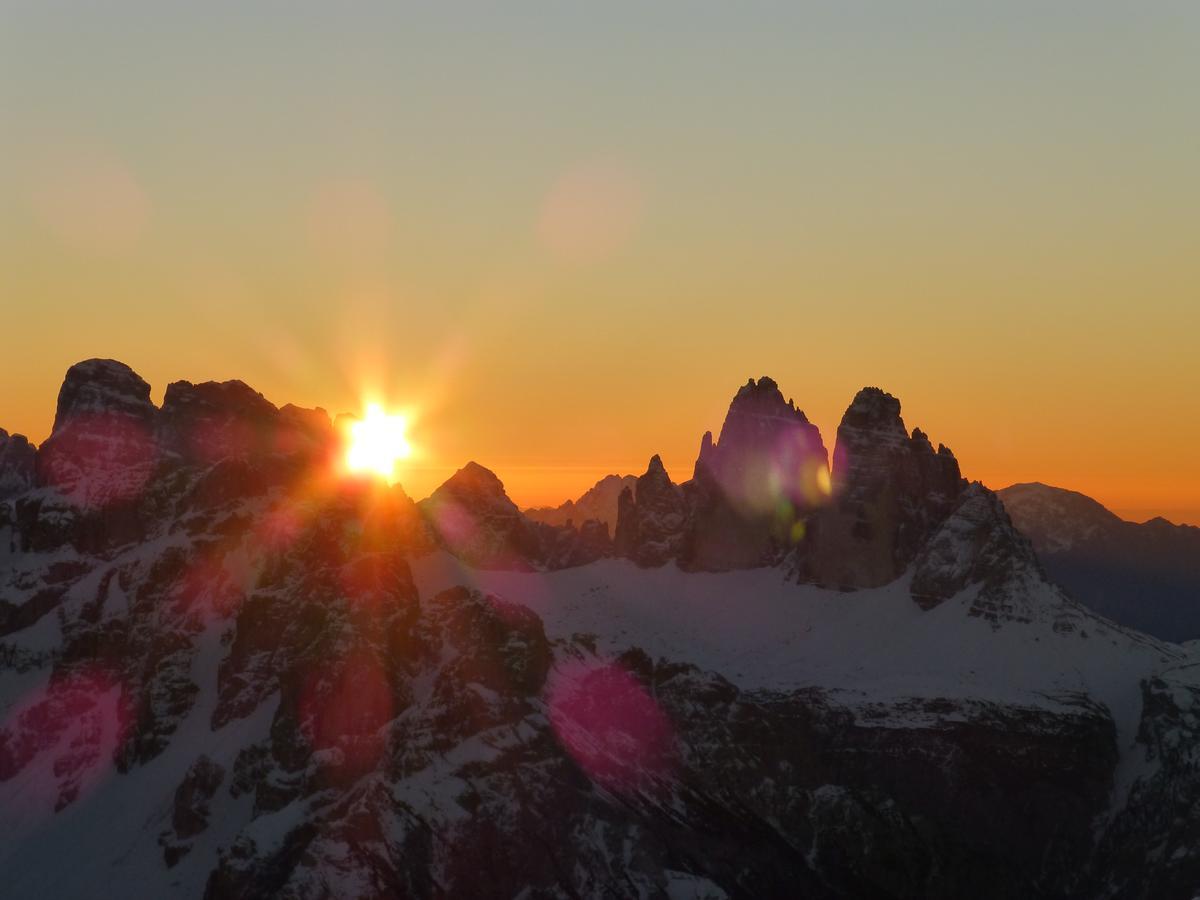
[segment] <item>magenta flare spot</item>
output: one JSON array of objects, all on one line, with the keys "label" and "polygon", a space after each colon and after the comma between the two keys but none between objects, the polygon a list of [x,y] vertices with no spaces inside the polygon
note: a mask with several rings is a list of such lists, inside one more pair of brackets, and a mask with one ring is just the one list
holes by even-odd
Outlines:
[{"label": "magenta flare spot", "polygon": [[27,808],[21,813],[35,819],[56,812],[88,795],[112,770],[114,754],[127,738],[132,720],[129,701],[116,673],[99,664],[89,664],[56,674],[16,704],[0,727],[0,760],[4,761],[0,779],[20,779]]},{"label": "magenta flare spot", "polygon": [[133,500],[139,496],[153,472],[159,456],[157,444],[145,425],[126,416],[107,413],[77,415],[52,436],[46,445],[41,470],[45,482],[83,509],[98,509],[117,503]]},{"label": "magenta flare spot", "polygon": [[395,716],[395,705],[387,675],[380,661],[371,652],[359,652],[344,658],[308,680],[300,697],[299,718],[302,733],[323,767],[331,773],[354,775],[371,770],[378,764],[384,749],[383,727]]},{"label": "magenta flare spot", "polygon": [[669,719],[641,684],[618,663],[594,661],[561,666],[551,676],[547,692],[551,723],[558,740],[589,778],[606,789],[625,794],[651,789],[671,773],[674,766],[674,733]]}]

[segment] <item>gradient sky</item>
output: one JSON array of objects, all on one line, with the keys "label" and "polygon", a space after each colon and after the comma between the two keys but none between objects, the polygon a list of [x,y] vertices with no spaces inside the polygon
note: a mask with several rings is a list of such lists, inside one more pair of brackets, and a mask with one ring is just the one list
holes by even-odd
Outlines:
[{"label": "gradient sky", "polygon": [[495,469],[519,503],[558,502],[610,471],[639,472],[657,451],[677,479],[689,476],[702,431],[718,428],[731,395],[747,377],[770,373],[822,429],[827,443],[855,390],[874,383],[902,398],[906,421],[953,447],[967,475],[995,487],[1032,479],[1085,491],[1126,516],[1200,520],[1200,5],[1196,2],[615,3],[591,4],[21,3],[0,3],[0,426],[43,440],[64,370],[78,359],[101,355],[127,361],[161,393],[168,381],[242,378],[274,401],[355,411],[367,392],[417,413],[412,436],[424,455],[401,480],[418,497],[470,458]]}]

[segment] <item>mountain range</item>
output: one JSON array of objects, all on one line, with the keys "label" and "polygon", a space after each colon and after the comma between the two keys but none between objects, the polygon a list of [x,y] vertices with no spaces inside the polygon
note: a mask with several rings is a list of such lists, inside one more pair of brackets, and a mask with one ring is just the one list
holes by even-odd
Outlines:
[{"label": "mountain range", "polygon": [[1143,632],[1171,641],[1186,641],[1200,638],[1200,527],[1174,524],[1160,517],[1141,523],[1127,522],[1084,494],[1036,483],[1013,485],[997,492],[1014,523],[1030,539],[1049,575],[1095,612]]},{"label": "mountain range", "polygon": [[0,435],[0,875],[7,897],[797,897],[1192,897],[1200,876],[1200,655],[1099,616],[1057,585],[1006,509],[1018,504],[962,477],[954,454],[903,422],[897,398],[870,387],[852,398],[832,445],[769,377],[738,388],[717,436],[703,435],[691,479],[674,484],[656,456],[634,483],[620,482],[613,520],[608,485],[568,523],[522,513],[490,470],[471,462],[418,503],[397,486],[333,476],[338,434],[324,411],[274,405],[241,382],[169,384],[160,408],[137,373],[113,360],[85,360],[66,372],[50,437],[36,449],[20,436]]}]

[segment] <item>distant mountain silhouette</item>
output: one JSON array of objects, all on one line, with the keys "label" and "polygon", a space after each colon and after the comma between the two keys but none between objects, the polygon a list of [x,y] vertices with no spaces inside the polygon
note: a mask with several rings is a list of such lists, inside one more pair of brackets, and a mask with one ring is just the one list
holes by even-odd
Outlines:
[{"label": "distant mountain silhouette", "polygon": [[1080,493],[1038,483],[1015,484],[997,492],[1016,526],[1030,539],[1049,574],[1089,608],[1118,622],[1163,639],[1181,641],[1200,638],[1200,528],[1174,524],[1160,517],[1140,524],[1122,520],[1098,502]]},{"label": "distant mountain silhouette", "polygon": [[611,530],[616,526],[619,496],[625,487],[633,488],[637,480],[636,476],[611,474],[604,477],[576,500],[568,500],[557,507],[536,507],[525,510],[525,515],[535,521],[558,526],[565,525],[569,522],[579,525],[588,520],[595,520],[607,524]]}]

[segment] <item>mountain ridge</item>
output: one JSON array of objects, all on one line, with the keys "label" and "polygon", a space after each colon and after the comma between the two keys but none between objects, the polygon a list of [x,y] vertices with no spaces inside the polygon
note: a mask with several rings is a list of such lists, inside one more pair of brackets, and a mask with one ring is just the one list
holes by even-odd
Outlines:
[{"label": "mountain ridge", "polygon": [[378,481],[328,478],[335,430],[324,414],[289,414],[238,388],[178,388],[188,413],[147,412],[139,378],[109,364],[75,368],[45,466],[0,502],[0,867],[8,896],[330,896],[642,897],[1187,896],[1200,877],[1200,825],[1186,812],[1200,801],[1200,680],[1194,651],[1132,632],[1088,611],[1053,584],[995,496],[899,419],[899,402],[878,390],[848,409],[847,446],[827,484],[819,473],[829,456],[770,378],[743,387],[730,440],[702,440],[695,478],[676,486],[656,458],[622,496],[614,535],[600,522],[560,527],[532,521],[511,503],[494,473],[470,463],[421,503]]},{"label": "mountain ridge", "polygon": [[1088,607],[1109,618],[1167,640],[1184,641],[1200,637],[1200,527],[1173,524],[1158,516],[1139,524],[1124,520],[1095,500],[1080,493],[1035,482],[1012,485],[997,492],[1013,520],[1029,538],[1050,574]]}]

